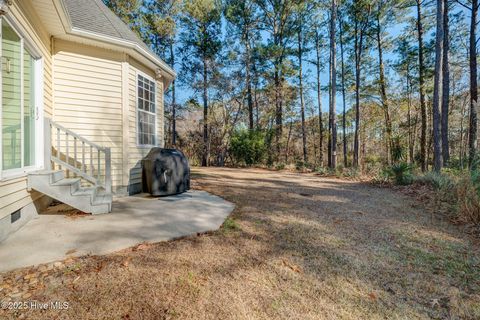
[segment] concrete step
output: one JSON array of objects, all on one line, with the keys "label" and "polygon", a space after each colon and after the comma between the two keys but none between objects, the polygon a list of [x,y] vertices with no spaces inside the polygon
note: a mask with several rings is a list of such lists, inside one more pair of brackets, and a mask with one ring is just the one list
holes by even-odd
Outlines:
[{"label": "concrete step", "polygon": [[99,187],[82,187],[80,178],[65,178],[63,171],[52,170],[48,171],[40,171],[34,172],[28,176],[28,189],[40,192],[52,198],[85,212],[95,214],[101,214],[110,212],[113,199],[112,194],[107,194],[103,188]]},{"label": "concrete step", "polygon": [[50,178],[51,183],[54,183],[65,178],[65,175],[63,171],[59,170],[40,170],[42,171],[37,171],[29,173],[29,176],[49,176]]}]

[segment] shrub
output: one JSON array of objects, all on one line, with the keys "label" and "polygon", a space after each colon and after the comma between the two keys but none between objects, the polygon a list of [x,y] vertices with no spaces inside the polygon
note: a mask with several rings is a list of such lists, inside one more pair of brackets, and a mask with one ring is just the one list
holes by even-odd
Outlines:
[{"label": "shrub", "polygon": [[478,189],[478,185],[469,177],[464,177],[460,179],[457,185],[456,191],[458,202],[458,213],[457,211],[458,219],[462,222],[480,224],[480,199]]},{"label": "shrub", "polygon": [[403,160],[405,157],[405,149],[403,145],[402,146],[401,138],[397,136],[393,138],[392,145],[391,155],[394,162],[397,162]]},{"label": "shrub", "polygon": [[436,173],[437,172],[429,172],[423,175],[415,177],[414,182],[417,183],[432,186],[436,191],[449,192],[453,191],[455,187],[455,182],[453,178],[449,175]]},{"label": "shrub", "polygon": [[249,166],[260,163],[264,160],[266,152],[265,139],[265,135],[262,131],[256,130],[252,131],[244,129],[235,132],[231,139],[231,151],[232,155],[237,162],[243,163]]},{"label": "shrub", "polygon": [[312,169],[312,165],[309,163],[302,160],[297,160],[295,163],[295,169],[298,171],[303,171]]},{"label": "shrub", "polygon": [[480,172],[477,168],[470,171],[456,172],[452,173],[448,171],[442,174],[430,172],[422,176],[415,178],[415,182],[418,183],[432,186],[436,193],[436,197],[439,204],[443,206],[445,203],[449,203],[456,216],[456,220],[466,223],[480,224]]},{"label": "shrub", "polygon": [[360,172],[359,169],[355,168],[351,167],[353,168],[348,168],[344,169],[341,171],[341,175],[342,177],[351,178],[357,178],[360,176]]},{"label": "shrub", "polygon": [[284,163],[278,163],[277,165],[276,163],[275,169],[278,170],[284,170],[286,166],[285,165]]},{"label": "shrub", "polygon": [[389,183],[391,180],[391,174],[388,170],[382,169],[384,170],[381,170],[372,175],[373,177],[372,182],[376,184],[381,184],[381,185]]},{"label": "shrub", "polygon": [[316,173],[323,176],[324,175],[329,175],[331,174],[331,170],[328,168],[324,166],[318,166],[320,167],[316,167],[315,170]]},{"label": "shrub", "polygon": [[307,164],[304,162],[300,160],[297,160],[295,163],[295,169],[298,171],[305,169],[305,168]]},{"label": "shrub", "polygon": [[403,162],[399,162],[399,163],[394,164],[387,169],[386,173],[394,180],[396,184],[402,185],[406,185],[412,183],[413,179],[412,172],[412,166],[407,163]]}]

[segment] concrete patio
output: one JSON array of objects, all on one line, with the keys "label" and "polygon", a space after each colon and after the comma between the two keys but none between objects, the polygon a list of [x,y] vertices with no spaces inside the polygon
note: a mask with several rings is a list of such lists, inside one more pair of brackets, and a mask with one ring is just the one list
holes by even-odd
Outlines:
[{"label": "concrete patio", "polygon": [[0,272],[64,259],[68,256],[80,256],[88,254],[99,255],[113,252],[136,245],[143,242],[158,242],[189,235],[218,229],[234,208],[233,204],[213,195],[203,191],[191,191],[185,194],[164,198],[153,198],[142,196],[127,197],[115,199],[113,205],[113,211],[109,214],[92,216],[88,215],[73,217],[62,215],[40,215],[0,244]]}]

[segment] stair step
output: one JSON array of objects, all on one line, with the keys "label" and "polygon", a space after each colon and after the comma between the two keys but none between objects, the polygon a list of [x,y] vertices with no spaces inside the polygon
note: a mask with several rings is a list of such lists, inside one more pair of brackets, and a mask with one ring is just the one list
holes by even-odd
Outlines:
[{"label": "stair step", "polygon": [[72,185],[76,183],[79,183],[81,179],[79,178],[67,178],[63,179],[51,184],[53,186],[63,186]]},{"label": "stair step", "polygon": [[65,178],[64,172],[60,170],[38,170],[40,171],[35,171],[28,174],[31,176],[49,176],[50,178],[51,183],[54,183]]},{"label": "stair step", "polygon": [[111,212],[111,203],[104,203],[106,204],[93,205],[91,208],[91,212],[93,215],[102,214],[108,213]]},{"label": "stair step", "polygon": [[52,174],[58,172],[62,172],[58,170],[39,170],[37,171],[30,172],[27,174],[32,175],[47,175]]},{"label": "stair step", "polygon": [[98,187],[81,187],[81,188],[75,191],[72,195],[77,196],[87,195],[91,195],[95,193],[97,188]]},{"label": "stair step", "polygon": [[94,214],[103,214],[111,211],[113,198],[112,194],[107,194],[104,188],[97,186],[82,186],[82,182],[81,178],[65,178],[64,171],[54,170],[44,170],[31,173],[28,178],[28,187],[45,194],[59,201],[69,205],[82,211]]},{"label": "stair step", "polygon": [[59,181],[65,178],[65,175],[63,171],[61,171],[57,170],[59,171],[54,171],[51,175],[51,182],[54,183]]},{"label": "stair step", "polygon": [[92,203],[92,205],[96,205],[107,204],[111,203],[111,200],[109,196],[109,195],[104,194],[106,195],[97,195]]}]

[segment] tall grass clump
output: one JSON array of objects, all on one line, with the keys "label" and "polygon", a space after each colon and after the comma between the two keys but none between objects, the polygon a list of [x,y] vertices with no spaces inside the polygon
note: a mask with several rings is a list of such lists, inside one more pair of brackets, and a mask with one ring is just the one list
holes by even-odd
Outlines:
[{"label": "tall grass clump", "polygon": [[479,181],[474,179],[472,176],[473,175],[463,177],[459,180],[456,187],[457,201],[458,210],[457,211],[458,221],[466,223],[472,223],[480,226],[480,210]]},{"label": "tall grass clump", "polygon": [[462,222],[473,223],[480,226],[480,158],[477,156],[470,171],[462,176],[457,185],[457,193],[459,212],[459,218]]},{"label": "tall grass clump", "polygon": [[480,225],[480,168],[475,166],[469,171],[467,170],[453,173],[451,172],[438,173],[430,172],[415,178],[413,182],[432,186],[436,196],[437,202],[443,206],[445,204],[450,204],[455,216],[455,220],[462,223]]}]

